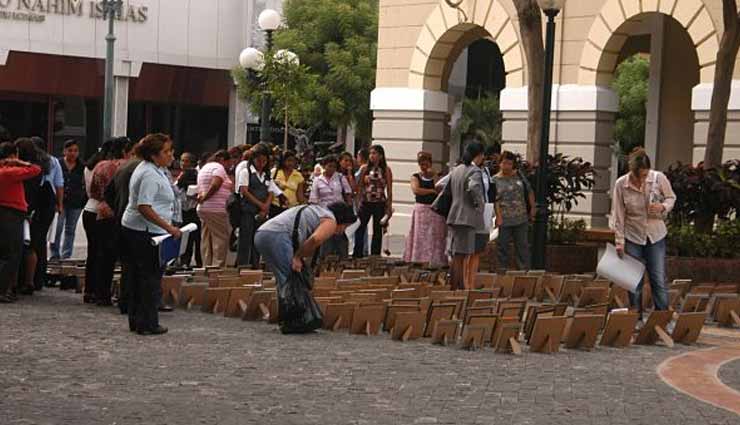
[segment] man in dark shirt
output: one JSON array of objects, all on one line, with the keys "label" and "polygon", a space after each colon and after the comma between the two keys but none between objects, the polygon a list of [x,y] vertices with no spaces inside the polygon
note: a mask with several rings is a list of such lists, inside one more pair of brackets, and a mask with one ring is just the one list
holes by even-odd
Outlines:
[{"label": "man in dark shirt", "polygon": [[59,160],[63,173],[64,185],[63,209],[59,214],[57,219],[56,236],[51,246],[51,259],[67,259],[72,257],[73,253],[75,234],[78,221],[87,200],[84,177],[84,164],[79,158],[79,147],[76,140],[67,140],[64,145],[63,157]]}]

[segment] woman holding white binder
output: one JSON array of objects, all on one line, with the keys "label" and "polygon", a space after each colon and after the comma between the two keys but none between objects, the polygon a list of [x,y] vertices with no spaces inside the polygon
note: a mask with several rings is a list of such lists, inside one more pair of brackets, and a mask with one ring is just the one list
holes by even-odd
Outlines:
[{"label": "woman holding white binder", "polygon": [[166,333],[168,329],[159,325],[158,308],[161,296],[161,278],[164,270],[160,264],[158,250],[152,243],[151,237],[168,234],[176,238],[181,238],[181,230],[171,224],[174,212],[175,196],[166,169],[173,161],[173,153],[172,142],[168,135],[160,134],[149,134],[137,146],[137,156],[143,160],[131,176],[129,202],[122,218],[122,232],[124,244],[127,253],[125,257],[132,274],[128,308],[129,322],[129,329],[143,335],[156,335]]},{"label": "woman holding white binder", "polygon": [[[619,178],[615,183],[611,215],[612,227],[615,232],[616,249],[619,256],[623,256],[625,252],[645,263],[652,291],[652,296],[656,310],[666,310],[668,306],[668,295],[665,283],[665,265],[667,229],[664,220],[673,208],[677,198],[665,174],[651,169],[650,159],[643,148],[637,148],[629,156],[629,173]],[[642,281],[640,281],[635,292],[630,294],[630,305],[642,312]]]}]

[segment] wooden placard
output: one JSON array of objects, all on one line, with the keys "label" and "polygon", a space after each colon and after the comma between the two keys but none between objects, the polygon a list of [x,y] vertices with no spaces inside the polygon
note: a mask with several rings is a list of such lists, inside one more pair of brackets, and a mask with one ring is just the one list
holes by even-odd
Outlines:
[{"label": "wooden placard", "polygon": [[242,304],[245,308],[250,295],[258,288],[246,286],[247,287],[233,288],[230,293],[226,308],[224,314],[227,317],[241,317],[243,313],[242,309],[240,307]]},{"label": "wooden placard", "polygon": [[716,305],[713,311],[714,320],[723,326],[731,326],[740,327],[740,297],[736,296],[731,298],[729,297],[718,298]]},{"label": "wooden placard", "polygon": [[600,315],[582,315],[573,317],[566,337],[565,344],[566,348],[571,349],[581,348],[587,350],[593,349],[596,343],[598,335],[604,321],[604,317]]},{"label": "wooden placard", "polygon": [[581,293],[576,304],[576,308],[582,308],[593,305],[609,303],[609,290],[608,286],[586,286],[582,288]]},{"label": "wooden placard", "polygon": [[560,292],[558,302],[563,303],[572,304],[579,298],[581,291],[583,287],[583,281],[576,279],[566,279],[563,284],[562,288]]},{"label": "wooden placard", "polygon": [[186,278],[185,276],[176,276],[163,276],[161,280],[161,285],[162,301],[164,304],[175,305],[179,305],[179,299],[180,289]]},{"label": "wooden placard", "polygon": [[636,324],[639,318],[638,313],[613,313],[608,315],[607,322],[599,344],[603,346],[618,347],[627,347],[632,343],[632,339]]},{"label": "wooden placard", "polygon": [[390,304],[386,311],[386,315],[383,322],[383,329],[387,331],[391,331],[394,327],[397,314],[404,312],[420,312],[421,310],[418,305]]},{"label": "wooden placard", "polygon": [[208,283],[184,283],[181,285],[179,298],[180,306],[190,309],[196,305],[201,306],[205,300],[206,289],[208,288]]},{"label": "wooden placard", "polygon": [[355,303],[331,303],[327,305],[323,320],[323,328],[328,330],[337,331],[344,329],[349,329],[352,322],[352,317],[357,304]]},{"label": "wooden placard", "polygon": [[482,343],[491,341],[498,317],[497,315],[493,314],[485,314],[475,313],[477,314],[472,314],[466,318],[465,323],[465,328],[473,326],[478,327],[482,327],[484,330]]},{"label": "wooden placard", "polygon": [[526,306],[527,300],[505,300],[498,303],[497,309],[497,313],[499,317],[506,318],[517,318],[518,322],[522,320]]},{"label": "wooden placard", "polygon": [[685,298],[680,311],[682,313],[702,312],[707,310],[710,298],[709,294],[697,293],[689,293]]},{"label": "wooden placard", "polygon": [[247,305],[242,316],[242,320],[257,320],[265,318],[266,315],[269,316],[269,307],[272,297],[276,295],[276,291],[257,290],[252,293],[247,302]]},{"label": "wooden placard", "polygon": [[545,317],[539,316],[535,322],[531,337],[529,341],[530,351],[534,352],[551,353],[558,352],[562,337],[566,324],[567,317]]},{"label": "wooden placard", "polygon": [[425,324],[426,315],[425,312],[419,311],[415,312],[397,312],[391,333],[391,339],[405,342],[410,340],[417,339],[422,337]]},{"label": "wooden placard", "polygon": [[673,312],[669,311],[652,311],[643,327],[640,330],[635,340],[635,343],[641,345],[654,345],[660,338],[668,347],[673,347],[673,342],[669,335],[666,332],[667,325],[669,324],[673,316]]},{"label": "wooden placard", "polygon": [[487,332],[486,326],[469,325],[464,327],[461,339],[461,348],[471,350],[476,350],[482,348],[486,330]]},{"label": "wooden placard", "polygon": [[505,323],[500,321],[496,328],[494,334],[492,346],[497,353],[512,353],[518,355],[522,355],[522,350],[519,341],[519,335],[521,327],[521,323]]},{"label": "wooden placard", "polygon": [[629,293],[627,290],[616,285],[612,285],[610,289],[609,302],[609,307],[613,309],[620,308],[627,308],[629,305]]},{"label": "wooden placard", "polygon": [[432,334],[432,344],[453,345],[457,342],[457,338],[461,322],[460,320],[447,320],[443,319],[436,322]]},{"label": "wooden placard", "polygon": [[694,313],[682,313],[678,315],[671,337],[674,342],[689,345],[696,343],[703,327],[707,314],[704,312],[698,312]]},{"label": "wooden placard", "polygon": [[437,321],[442,320],[453,320],[457,305],[453,303],[454,304],[434,304],[429,308],[426,322],[426,326],[423,337],[430,337]]},{"label": "wooden placard", "polygon": [[530,299],[534,297],[535,288],[537,284],[539,278],[536,276],[531,276],[528,275],[524,276],[514,276],[511,293],[511,298],[523,298]]},{"label": "wooden placard", "polygon": [[476,288],[488,288],[486,289],[494,288],[496,281],[497,275],[494,273],[484,273],[480,272],[476,274],[475,285]]},{"label": "wooden placard", "polygon": [[350,329],[351,334],[368,336],[379,334],[386,313],[387,305],[380,303],[374,304],[358,305],[353,314]]},{"label": "wooden placard", "polygon": [[561,275],[553,275],[549,276],[545,276],[542,282],[542,291],[540,295],[539,294],[536,300],[542,302],[546,298],[554,303],[558,302],[560,295],[561,290],[564,284],[565,276]]}]

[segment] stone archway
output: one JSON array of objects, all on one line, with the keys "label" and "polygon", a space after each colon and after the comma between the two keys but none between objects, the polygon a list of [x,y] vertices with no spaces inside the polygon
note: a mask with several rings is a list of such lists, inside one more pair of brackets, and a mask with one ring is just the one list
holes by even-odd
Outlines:
[{"label": "stone archway", "polygon": [[618,28],[637,15],[653,12],[661,13],[672,17],[684,27],[693,42],[699,60],[700,72],[700,82],[705,83],[713,83],[716,54],[719,47],[717,31],[708,10],[702,0],[607,0],[603,6],[591,27],[581,56],[578,83],[582,85],[607,85],[611,82],[619,53],[627,37],[619,34]]},{"label": "stone archway", "polygon": [[451,7],[443,0],[438,4],[428,16],[417,40],[409,68],[408,87],[414,89],[422,89],[438,91],[446,91],[446,79],[455,60],[462,50],[473,41],[482,38],[486,38],[496,43],[501,50],[507,75],[506,80],[507,87],[521,87],[524,82],[524,63],[518,34],[509,15],[498,0],[463,0],[457,9]]}]

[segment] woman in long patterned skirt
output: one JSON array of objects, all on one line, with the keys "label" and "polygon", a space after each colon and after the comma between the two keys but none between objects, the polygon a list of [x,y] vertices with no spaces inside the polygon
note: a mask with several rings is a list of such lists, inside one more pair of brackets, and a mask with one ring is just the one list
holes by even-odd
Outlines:
[{"label": "woman in long patterned skirt", "polygon": [[427,152],[419,152],[417,156],[420,172],[414,174],[411,178],[411,187],[416,200],[412,216],[410,232],[406,241],[404,256],[405,262],[421,263],[435,267],[447,265],[447,257],[445,252],[447,227],[444,217],[436,213],[430,208],[437,196],[437,186],[438,177],[432,167],[432,155]]}]

